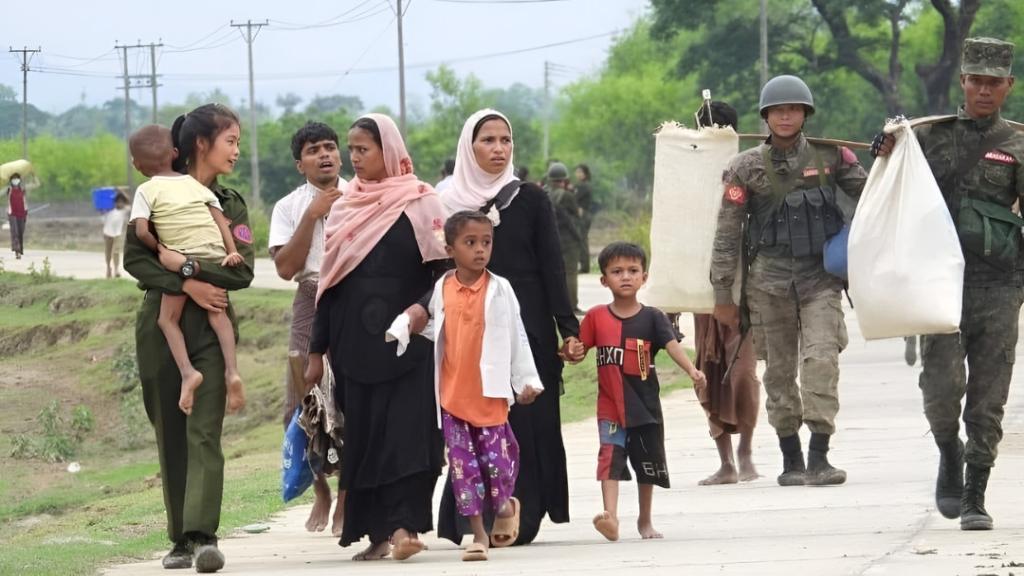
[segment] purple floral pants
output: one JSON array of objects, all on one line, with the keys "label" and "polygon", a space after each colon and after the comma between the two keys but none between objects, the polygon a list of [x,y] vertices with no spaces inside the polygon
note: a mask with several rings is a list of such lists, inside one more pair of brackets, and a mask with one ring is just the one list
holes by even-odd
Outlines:
[{"label": "purple floral pants", "polygon": [[478,428],[442,410],[442,428],[447,447],[454,495],[459,513],[464,517],[481,515],[487,503],[496,514],[513,495],[519,466],[519,447],[509,423],[496,426]]}]

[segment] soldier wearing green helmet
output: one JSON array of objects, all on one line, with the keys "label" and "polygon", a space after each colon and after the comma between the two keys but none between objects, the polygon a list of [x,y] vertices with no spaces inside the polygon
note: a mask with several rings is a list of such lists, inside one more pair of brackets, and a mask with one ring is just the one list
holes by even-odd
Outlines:
[{"label": "soldier wearing green helmet", "polygon": [[[844,220],[836,201],[839,191],[858,198],[868,175],[848,148],[809,142],[803,132],[805,120],[817,111],[810,88],[797,76],[785,75],[773,77],[762,88],[758,110],[770,129],[770,136],[763,144],[735,155],[723,176],[724,192],[712,254],[711,280],[715,293],[715,318],[720,322],[740,328],[751,335],[758,358],[768,362],[763,378],[769,420],[777,434],[783,457],[783,470],[776,481],[783,486],[844,484],[847,473],[830,465],[827,455],[838,409],[838,356],[848,343],[841,303],[842,280],[825,271],[822,258],[824,242],[839,232]],[[739,307],[733,299],[732,289],[741,261],[743,290]],[[799,433],[804,423],[811,432],[806,464]]]},{"label": "soldier wearing green helmet", "polygon": [[[1017,206],[1024,198],[1024,135],[1000,116],[1000,108],[1013,87],[1013,43],[991,38],[969,38],[963,43],[960,84],[965,100],[956,115],[932,118],[916,127],[914,131],[955,222],[965,258],[964,283],[961,321],[959,333],[921,336],[922,371],[919,384],[923,395],[924,411],[940,453],[935,496],[938,512],[950,519],[959,518],[961,530],[990,530],[994,523],[985,508],[985,493],[1002,435],[1001,424],[1013,370],[1018,332],[1018,319],[1024,296],[1024,252],[1020,248],[1022,220]],[[872,153],[881,156],[890,154],[894,137],[879,134],[873,144]],[[967,437],[966,447],[959,436],[961,414]]]}]

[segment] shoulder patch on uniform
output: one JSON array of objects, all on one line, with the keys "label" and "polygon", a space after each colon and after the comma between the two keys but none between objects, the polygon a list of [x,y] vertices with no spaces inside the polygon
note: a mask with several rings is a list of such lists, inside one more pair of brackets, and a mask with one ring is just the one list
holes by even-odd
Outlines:
[{"label": "shoulder patch on uniform", "polygon": [[233,235],[237,240],[246,244],[252,244],[253,240],[253,234],[251,229],[246,224],[241,224],[233,228]]},{"label": "shoulder patch on uniform", "polygon": [[1012,156],[1003,152],[997,150],[993,150],[986,153],[984,159],[989,160],[1004,164],[1013,165],[1017,163],[1016,159]]},{"label": "shoulder patch on uniform", "polygon": [[732,185],[727,185],[725,191],[725,199],[730,202],[737,205],[745,205],[747,193],[745,187],[734,184]]}]

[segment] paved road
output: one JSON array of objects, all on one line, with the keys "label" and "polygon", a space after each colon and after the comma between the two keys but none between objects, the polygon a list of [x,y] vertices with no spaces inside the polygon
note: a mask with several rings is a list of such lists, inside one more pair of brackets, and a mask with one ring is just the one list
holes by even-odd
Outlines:
[{"label": "paved road", "polygon": [[[961,533],[956,522],[945,520],[933,509],[932,492],[937,455],[922,413],[917,381],[918,369],[904,365],[902,340],[865,343],[859,333],[854,312],[848,311],[851,345],[842,356],[841,409],[832,461],[850,472],[846,486],[826,488],[780,488],[773,482],[780,465],[775,438],[765,420],[756,432],[754,458],[765,478],[746,484],[718,487],[697,487],[696,482],[715,468],[718,459],[691,391],[679,392],[665,399],[667,444],[673,488],[655,492],[655,525],[666,535],[662,541],[642,541],[630,530],[636,513],[635,486],[623,485],[620,507],[623,540],[608,544],[591,528],[590,517],[601,509],[599,486],[593,478],[597,445],[593,420],[563,427],[569,465],[572,523],[560,525],[545,524],[534,546],[493,551],[488,565],[463,564],[453,544],[426,536],[431,549],[407,562],[354,563],[347,560],[358,548],[340,549],[329,535],[306,533],[302,528],[309,507],[293,508],[270,520],[271,531],[261,535],[235,534],[220,543],[229,560],[224,574],[475,574],[557,574],[632,573],[686,575],[957,575],[1024,574],[1024,400],[1017,377],[1009,401],[1002,451],[990,485],[987,502],[998,528],[991,532]],[[57,274],[98,278],[102,257],[95,254],[30,251],[20,263],[5,257],[7,270],[21,270],[47,256]],[[107,575],[166,575],[156,560],[109,568]],[[607,300],[594,275],[581,278],[581,302],[585,305]],[[289,287],[275,276],[269,261],[258,261],[256,286]]]}]

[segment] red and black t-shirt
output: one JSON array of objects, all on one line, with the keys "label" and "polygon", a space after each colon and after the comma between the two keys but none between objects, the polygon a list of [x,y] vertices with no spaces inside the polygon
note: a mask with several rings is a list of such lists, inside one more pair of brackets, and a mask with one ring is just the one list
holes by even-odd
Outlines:
[{"label": "red and black t-shirt", "polygon": [[675,338],[675,333],[666,315],[658,309],[644,306],[638,313],[628,318],[620,318],[613,313],[609,305],[600,305],[589,310],[583,320],[580,329],[580,339],[588,349],[595,348],[597,355],[599,393],[598,398],[598,419],[612,421],[626,428],[663,422],[659,395],[660,389],[654,365],[655,354]]}]

